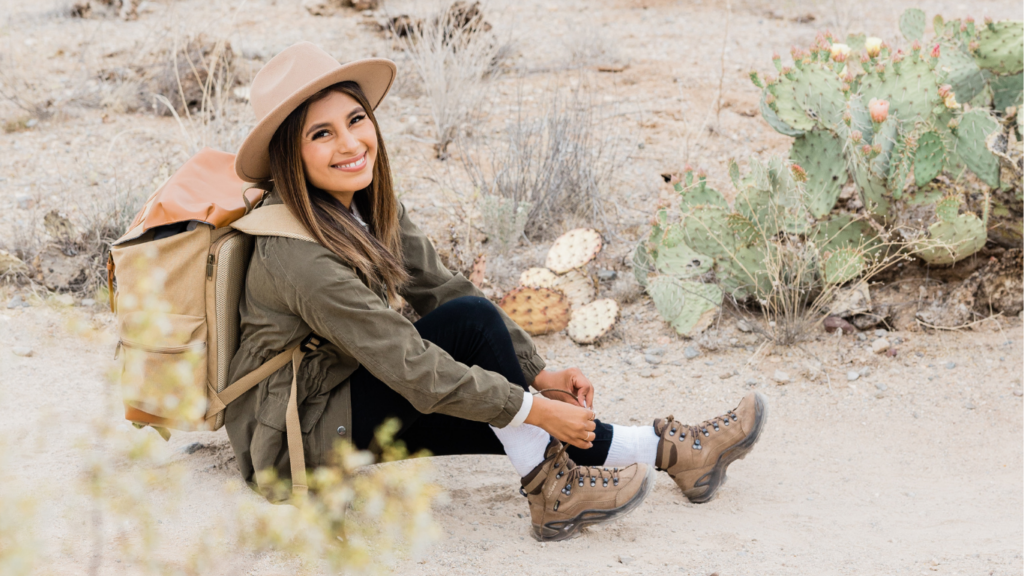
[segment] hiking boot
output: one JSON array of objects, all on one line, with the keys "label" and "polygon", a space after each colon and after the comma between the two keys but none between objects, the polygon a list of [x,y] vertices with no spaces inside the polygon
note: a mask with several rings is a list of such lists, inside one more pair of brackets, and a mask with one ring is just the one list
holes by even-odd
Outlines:
[{"label": "hiking boot", "polygon": [[735,460],[744,458],[758,439],[767,418],[768,410],[765,397],[760,392],[752,392],[742,399],[737,408],[722,415],[693,426],[682,424],[671,417],[654,420],[655,433],[660,436],[655,463],[658,470],[664,470],[672,477],[688,499],[695,504],[710,501],[726,478],[726,468]]},{"label": "hiking boot", "polygon": [[576,465],[565,452],[566,447],[553,438],[545,453],[546,459],[522,479],[521,493],[528,498],[533,528],[533,536],[539,541],[556,541],[570,538],[585,526],[608,521],[629,513],[641,503],[655,485],[654,472],[648,465],[636,464],[621,468],[588,467]]}]

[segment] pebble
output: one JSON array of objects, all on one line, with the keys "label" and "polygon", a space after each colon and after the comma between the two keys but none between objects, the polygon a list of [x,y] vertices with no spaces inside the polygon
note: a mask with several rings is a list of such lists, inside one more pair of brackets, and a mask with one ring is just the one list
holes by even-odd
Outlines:
[{"label": "pebble", "polygon": [[857,340],[860,341],[866,341],[867,337],[862,333],[858,333],[857,336]]},{"label": "pebble", "polygon": [[870,367],[863,367],[859,372],[860,376],[865,377],[869,376],[872,372]]},{"label": "pebble", "polygon": [[21,295],[16,295],[7,303],[7,308],[11,309],[23,307],[28,307],[31,305],[23,299]]},{"label": "pebble", "polygon": [[859,372],[853,371],[848,371],[846,375],[848,380],[852,382],[853,381],[857,380],[860,376]]},{"label": "pebble", "polygon": [[1024,391],[1020,390],[1014,390],[1013,393],[1014,396],[1020,397],[1024,396]]},{"label": "pebble", "polygon": [[737,323],[737,327],[741,332],[748,333],[752,331],[752,327],[744,320],[739,320]]},{"label": "pebble", "polygon": [[666,348],[662,346],[655,347],[649,348],[644,352],[647,354],[657,356],[663,356],[666,352]]},{"label": "pebble", "polygon": [[31,357],[34,352],[32,348],[20,346],[16,346],[11,348],[12,353],[17,356],[26,357]]},{"label": "pebble", "polygon": [[888,331],[884,329],[877,329],[873,332],[875,336],[880,338],[885,337],[888,333]]},{"label": "pebble", "polygon": [[724,372],[726,373],[721,373],[719,376],[720,379],[725,380],[730,378],[736,375],[732,372]]},{"label": "pebble", "polygon": [[180,451],[185,454],[192,454],[204,448],[206,446],[200,442],[193,442],[186,445],[181,448]]},{"label": "pebble", "polygon": [[624,556],[619,556],[619,562],[623,564],[628,564],[632,563],[634,559],[632,557],[622,555]]},{"label": "pebble", "polygon": [[86,298],[81,301],[80,305],[83,307],[92,307],[96,305],[96,300],[91,298]]},{"label": "pebble", "polygon": [[31,209],[35,203],[33,199],[30,195],[26,194],[15,194],[15,201],[18,209],[25,210]]},{"label": "pebble", "polygon": [[890,344],[888,340],[884,337],[880,337],[872,342],[871,347],[873,352],[877,354],[883,353],[889,350]]},{"label": "pebble", "polygon": [[790,376],[785,372],[781,370],[776,370],[773,375],[773,380],[780,384],[784,384],[790,382]]},{"label": "pebble", "polygon": [[644,356],[646,362],[652,364],[660,364],[662,361],[662,357],[659,355],[654,355],[649,353]]},{"label": "pebble", "polygon": [[888,389],[886,384],[882,383],[876,383],[875,385],[877,389],[881,391],[885,391]]},{"label": "pebble", "polygon": [[844,334],[853,334],[857,332],[856,327],[846,320],[838,316],[827,316],[823,324],[826,332],[831,333],[838,331]]},{"label": "pebble", "polygon": [[599,281],[609,281],[617,279],[617,272],[614,270],[599,270],[597,274]]},{"label": "pebble", "polygon": [[946,369],[952,369],[956,368],[956,363],[954,362],[949,362],[945,365]]},{"label": "pebble", "polygon": [[693,346],[687,346],[684,351],[684,357],[687,359],[692,359],[698,357],[700,354],[699,350]]},{"label": "pebble", "polygon": [[754,379],[750,379],[746,380],[745,385],[749,387],[755,387],[758,385],[758,381]]},{"label": "pebble", "polygon": [[74,297],[70,294],[60,294],[54,297],[53,299],[61,305],[70,306],[74,305]]},{"label": "pebble", "polygon": [[973,403],[969,402],[968,401],[965,405],[965,408],[969,410],[973,410],[975,409],[975,405]]}]

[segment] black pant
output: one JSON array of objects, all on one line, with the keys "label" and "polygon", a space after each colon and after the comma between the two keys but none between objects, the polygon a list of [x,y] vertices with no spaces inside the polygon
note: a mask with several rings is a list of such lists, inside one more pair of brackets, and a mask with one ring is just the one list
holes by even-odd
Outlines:
[{"label": "black pant", "polygon": [[[435,455],[474,454],[505,454],[502,445],[486,423],[463,419],[438,413],[424,414],[417,411],[407,400],[361,366],[351,377],[351,391],[354,445],[361,449],[370,448],[375,429],[388,418],[398,418],[402,424],[395,440],[402,440],[411,453],[425,448]],[[415,326],[421,337],[446,351],[457,361],[498,373],[525,390],[529,389],[515,353],[510,336],[494,304],[486,299],[477,297],[462,297],[442,305],[416,322]],[[611,425],[596,421],[596,436],[591,449],[583,450],[570,446],[567,451],[574,461],[582,465],[603,465],[611,444],[613,430]]]}]

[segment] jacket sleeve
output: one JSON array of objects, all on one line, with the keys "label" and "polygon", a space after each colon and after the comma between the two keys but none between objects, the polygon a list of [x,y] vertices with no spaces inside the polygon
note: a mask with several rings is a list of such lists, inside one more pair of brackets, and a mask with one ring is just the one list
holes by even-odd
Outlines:
[{"label": "jacket sleeve", "polygon": [[326,248],[301,240],[273,237],[266,240],[266,264],[276,271],[274,277],[281,302],[307,323],[312,330],[354,358],[374,375],[408,400],[421,413],[437,412],[470,420],[487,422],[499,428],[507,425],[518,412],[524,400],[522,389],[497,373],[459,363],[439,347],[421,338],[413,325],[399,313],[393,310],[359,279],[355,272]]},{"label": "jacket sleeve", "polygon": [[[400,293],[410,304],[417,313],[423,316],[449,301],[464,296],[484,297],[483,293],[460,273],[452,273],[443,265],[431,241],[410,219],[404,205],[400,205],[400,227],[405,265],[412,279]],[[515,351],[527,383],[532,384],[536,376],[545,366],[545,361],[539,356],[531,336],[496,306],[511,337]]]}]

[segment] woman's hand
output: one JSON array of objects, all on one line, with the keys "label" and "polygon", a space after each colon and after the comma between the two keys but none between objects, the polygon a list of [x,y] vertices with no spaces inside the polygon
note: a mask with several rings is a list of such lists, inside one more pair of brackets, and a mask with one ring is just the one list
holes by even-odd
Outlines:
[{"label": "woman's hand", "polygon": [[536,377],[532,387],[540,391],[553,389],[560,390],[570,393],[572,398],[565,394],[555,393],[543,397],[569,403],[586,408],[594,408],[594,387],[578,368],[574,367],[552,373],[543,369]]},{"label": "woman's hand", "polygon": [[582,449],[591,448],[596,437],[594,431],[596,427],[594,420],[595,415],[593,411],[564,402],[557,402],[535,395],[531,410],[524,422],[540,427],[560,441],[567,443]]}]

